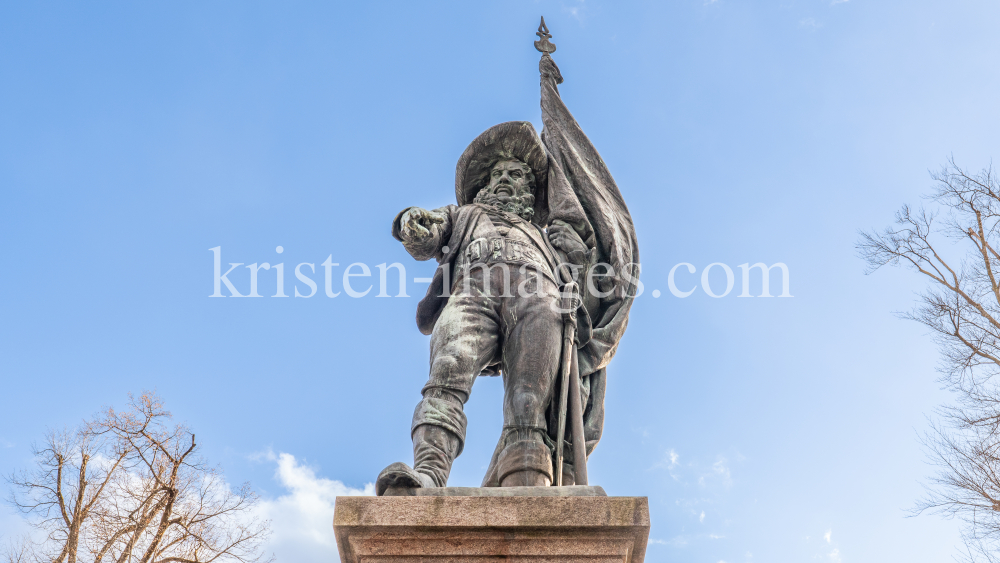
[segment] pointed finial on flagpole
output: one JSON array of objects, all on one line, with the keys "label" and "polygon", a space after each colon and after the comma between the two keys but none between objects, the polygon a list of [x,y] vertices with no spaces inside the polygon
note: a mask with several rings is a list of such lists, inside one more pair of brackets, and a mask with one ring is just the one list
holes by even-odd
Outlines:
[{"label": "pointed finial on flagpole", "polygon": [[536,34],[540,39],[534,42],[534,46],[538,51],[543,53],[543,56],[547,56],[556,51],[556,45],[548,41],[552,37],[544,21],[544,17],[541,17],[541,22],[536,33]]}]

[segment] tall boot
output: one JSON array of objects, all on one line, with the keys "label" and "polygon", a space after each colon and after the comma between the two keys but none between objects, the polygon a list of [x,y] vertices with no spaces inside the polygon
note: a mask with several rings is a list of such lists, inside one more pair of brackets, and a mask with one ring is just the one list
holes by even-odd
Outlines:
[{"label": "tall boot", "polygon": [[414,455],[414,467],[410,468],[407,464],[401,462],[393,463],[381,472],[376,481],[376,492],[377,496],[405,494],[405,489],[439,487],[446,486],[452,463],[459,453],[461,440],[451,432],[441,427],[430,424],[422,424],[414,429],[412,434]]},{"label": "tall boot", "polygon": [[376,492],[378,496],[400,494],[403,489],[427,487],[445,487],[452,464],[463,449],[466,425],[462,400],[453,394],[432,389],[427,391],[415,410],[411,427],[414,455],[414,468],[402,462],[393,463],[381,472],[376,481]]},{"label": "tall boot", "polygon": [[521,439],[508,444],[498,457],[497,468],[500,487],[523,486],[550,486],[553,479],[551,450],[540,440],[529,440]]},{"label": "tall boot", "polygon": [[445,487],[454,461],[458,454],[460,442],[459,438],[449,431],[439,426],[428,424],[424,424],[417,427],[412,433],[414,457],[414,470],[430,477],[433,487]]}]

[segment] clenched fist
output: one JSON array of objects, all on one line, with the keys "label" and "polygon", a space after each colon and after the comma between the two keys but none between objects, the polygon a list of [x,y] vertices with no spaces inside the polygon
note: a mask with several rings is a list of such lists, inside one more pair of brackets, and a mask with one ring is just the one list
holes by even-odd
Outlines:
[{"label": "clenched fist", "polygon": [[588,248],[574,229],[568,224],[562,221],[557,220],[550,225],[547,230],[549,241],[556,248],[566,253],[568,259],[575,264],[583,264],[586,260]]}]

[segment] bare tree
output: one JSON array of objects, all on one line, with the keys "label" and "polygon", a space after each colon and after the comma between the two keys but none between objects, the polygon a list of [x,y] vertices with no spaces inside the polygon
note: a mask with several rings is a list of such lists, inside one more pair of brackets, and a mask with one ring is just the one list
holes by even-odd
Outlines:
[{"label": "bare tree", "polygon": [[147,393],[131,399],[128,409],[119,412],[109,408],[76,431],[49,435],[45,447],[36,450],[37,468],[17,473],[9,479],[13,487],[12,503],[31,517],[31,523],[47,535],[38,547],[24,541],[8,550],[6,562],[48,561],[73,563],[80,561],[127,563],[152,563],[257,562],[263,560],[262,547],[269,534],[269,523],[253,516],[257,498],[248,485],[230,489],[217,469],[209,466],[199,457],[195,436],[186,426],[171,424],[169,415],[156,395]]},{"label": "bare tree", "polygon": [[965,172],[951,159],[941,171],[932,175],[936,187],[929,199],[938,205],[936,211],[915,210],[905,205],[896,215],[896,225],[881,232],[862,232],[857,248],[870,273],[886,265],[904,265],[925,276],[929,284],[912,311],[900,315],[929,327],[942,352],[941,381],[956,394],[957,404],[940,408],[941,418],[923,440],[937,471],[927,488],[927,496],[918,503],[915,513],[927,510],[962,519],[967,558],[971,561],[1000,561],[1000,380],[994,378],[1000,371],[1000,184],[991,167],[973,175]]},{"label": "bare tree", "polygon": [[36,517],[35,526],[47,535],[39,553],[26,538],[16,550],[19,557],[14,558],[14,547],[9,555],[9,559],[18,560],[36,556],[56,562],[76,563],[80,542],[86,534],[86,526],[128,453],[121,445],[94,434],[85,427],[77,430],[48,433],[42,446],[33,447],[33,452],[37,461],[36,467],[16,473],[8,479],[13,486],[10,501],[18,510]]},{"label": "bare tree", "polygon": [[12,539],[5,545],[3,550],[0,554],[0,560],[9,563],[32,563],[38,560],[35,546],[30,537],[23,536],[15,539]]}]

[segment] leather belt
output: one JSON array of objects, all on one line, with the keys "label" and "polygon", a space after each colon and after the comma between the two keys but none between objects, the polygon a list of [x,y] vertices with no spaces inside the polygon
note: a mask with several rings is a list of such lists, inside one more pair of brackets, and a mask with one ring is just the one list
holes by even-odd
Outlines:
[{"label": "leather belt", "polygon": [[471,241],[466,248],[464,263],[470,265],[481,263],[489,264],[500,263],[506,263],[525,264],[534,266],[541,272],[551,277],[552,272],[544,256],[533,244],[501,237],[492,237],[488,238],[481,238]]}]

